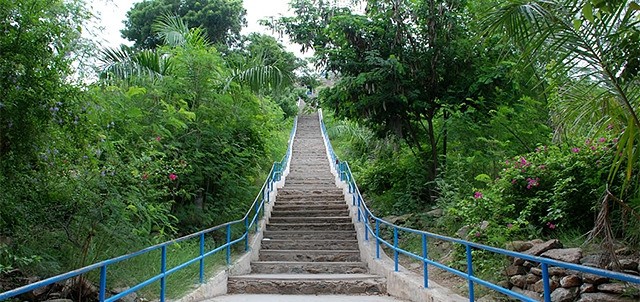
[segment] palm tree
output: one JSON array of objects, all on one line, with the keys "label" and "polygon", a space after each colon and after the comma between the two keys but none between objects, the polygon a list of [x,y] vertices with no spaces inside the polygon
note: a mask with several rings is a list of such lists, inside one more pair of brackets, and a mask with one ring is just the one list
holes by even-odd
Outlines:
[{"label": "palm tree", "polygon": [[[487,32],[505,32],[512,41],[521,48],[524,58],[530,59],[529,63],[541,70],[553,84],[557,97],[553,109],[555,117],[556,129],[572,130],[595,135],[607,128],[619,130],[621,134],[617,146],[617,156],[610,172],[609,183],[624,165],[624,183],[620,192],[615,192],[616,196],[607,190],[601,206],[601,212],[591,236],[602,234],[609,239],[613,236],[609,217],[610,203],[616,203],[632,217],[640,217],[640,202],[636,172],[640,151],[640,6],[635,1],[615,0],[602,1],[590,0],[509,0],[488,14],[484,22]],[[624,203],[623,198],[629,199]]]},{"label": "palm tree", "polygon": [[[128,83],[143,80],[156,80],[172,73],[173,64],[171,55],[161,49],[145,50],[137,50],[123,46],[119,49],[108,48],[102,51],[101,61],[103,62],[101,77],[109,82],[123,80]],[[266,87],[273,88],[278,88],[291,82],[291,76],[283,74],[277,66],[265,64],[264,55],[258,54],[253,56],[244,58],[239,62],[230,67],[230,74],[225,80],[224,92],[228,90],[234,83],[242,87],[246,86],[255,92]],[[201,28],[188,28],[185,22],[178,17],[170,15],[163,15],[153,24],[153,29],[162,40],[166,46],[173,48],[182,47],[191,50],[213,47],[207,39],[205,31]]]}]

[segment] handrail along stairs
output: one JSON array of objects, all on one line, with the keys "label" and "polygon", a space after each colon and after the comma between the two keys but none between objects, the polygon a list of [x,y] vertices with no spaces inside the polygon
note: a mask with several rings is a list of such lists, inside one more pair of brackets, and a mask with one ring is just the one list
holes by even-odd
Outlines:
[{"label": "handrail along stairs", "polygon": [[[244,241],[244,250],[249,251],[249,235],[253,229],[258,231],[258,222],[264,213],[265,203],[270,203],[269,196],[274,189],[274,185],[282,179],[284,173],[287,169],[290,160],[293,142],[297,128],[298,117],[295,117],[288,143],[288,149],[280,162],[274,162],[266,180],[253,203],[243,218],[212,227],[201,231],[159,244],[125,255],[113,258],[30,284],[8,291],[0,293],[0,301],[14,297],[54,283],[62,281],[99,269],[100,276],[98,297],[100,302],[112,302],[137,291],[155,282],[160,280],[160,302],[164,302],[166,293],[166,277],[192,264],[199,262],[199,283],[205,283],[205,258],[225,249],[227,266],[231,264],[231,246]],[[157,250],[161,250],[160,273],[111,297],[106,297],[107,287],[107,267],[111,265]],[[199,236],[199,256],[187,261],[172,268],[167,268],[167,247]],[[205,251],[205,235],[224,228],[226,232],[226,243],[209,251]],[[244,234],[232,240],[231,227],[235,225],[244,225]]]},{"label": "handrail along stairs", "polygon": [[[339,160],[332,148],[322,116],[321,111],[319,115],[322,134],[331,159],[331,164],[337,172],[341,181],[347,185],[348,191],[352,196],[352,203],[357,209],[357,221],[364,224],[364,233],[365,241],[369,241],[370,235],[376,242],[376,258],[380,259],[380,245],[383,244],[393,251],[394,269],[397,273],[399,269],[398,254],[403,254],[419,261],[423,262],[423,288],[429,288],[429,265],[445,270],[467,280],[469,291],[469,301],[475,301],[474,284],[479,284],[509,296],[523,301],[534,302],[539,301],[474,276],[472,249],[485,250],[491,252],[535,262],[541,264],[544,291],[543,296],[545,302],[551,302],[550,276],[548,270],[549,266],[555,266],[614,279],[635,284],[640,284],[640,277],[561,261],[516,252],[428,232],[395,225],[374,215],[367,206],[352,174],[348,162]],[[428,258],[428,239],[436,239],[462,245],[466,249],[467,271],[463,272]],[[422,239],[422,253],[419,255],[403,249],[398,246],[399,232],[411,233],[421,235]],[[380,233],[381,225],[393,229],[393,238],[385,240]]]}]

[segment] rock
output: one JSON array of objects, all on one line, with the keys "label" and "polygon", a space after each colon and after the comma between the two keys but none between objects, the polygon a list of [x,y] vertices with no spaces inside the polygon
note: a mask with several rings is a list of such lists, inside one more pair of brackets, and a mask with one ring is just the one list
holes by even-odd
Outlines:
[{"label": "rock", "polygon": [[48,286],[43,286],[39,288],[35,289],[31,292],[35,297],[40,297],[46,294],[51,289],[52,285],[46,285]]},{"label": "rock", "polygon": [[582,257],[582,249],[578,248],[570,248],[566,249],[553,249],[542,253],[541,256],[544,257],[549,258],[560,261],[572,263],[578,263]]},{"label": "rock", "polygon": [[639,272],[635,270],[623,270],[622,272],[626,274],[640,276],[640,272]]},{"label": "rock", "polygon": [[[530,287],[530,290],[540,293],[544,293],[544,285],[543,280],[540,280],[538,281]],[[549,284],[551,292],[552,291],[553,291],[560,287],[558,282],[553,280],[550,280]]]},{"label": "rock", "polygon": [[611,270],[615,269],[626,270],[636,270],[638,267],[638,262],[631,259],[620,259],[617,264],[613,260],[607,267],[607,269]]},{"label": "rock", "polygon": [[[133,302],[137,301],[138,297],[137,293],[135,292],[133,292],[123,297],[116,301],[117,302]],[[115,288],[111,290],[110,289],[111,294],[116,295],[130,289],[129,287],[123,287],[119,288]]]},{"label": "rock", "polygon": [[568,288],[579,287],[582,283],[582,282],[581,278],[577,275],[570,275],[563,277],[560,281],[560,285],[564,288]]},{"label": "rock", "polygon": [[533,284],[539,281],[540,279],[540,277],[530,273],[525,276],[527,285],[528,284]]},{"label": "rock", "polygon": [[536,244],[535,244],[529,249],[524,252],[525,253],[530,255],[539,256],[543,253],[549,250],[554,249],[562,248],[562,245],[559,240],[555,239],[553,239],[542,243]]},{"label": "rock", "polygon": [[514,276],[513,276],[509,279],[510,283],[514,285],[515,287],[524,288],[525,288],[526,284],[527,284],[526,279],[527,278],[523,275],[516,275]]},{"label": "rock", "polygon": [[540,268],[535,267],[530,269],[530,273],[534,274],[538,276],[542,276],[542,269]]},{"label": "rock", "polygon": [[513,263],[513,265],[518,266],[522,266],[524,264],[525,260],[521,258],[514,258]]},{"label": "rock", "polygon": [[530,269],[537,266],[537,264],[529,261],[525,261],[522,265],[526,268]]},{"label": "rock", "polygon": [[509,289],[511,286],[510,282],[508,281],[503,280],[498,282],[497,282],[496,286],[497,285],[504,288]]},{"label": "rock", "polygon": [[455,234],[458,238],[460,238],[464,239],[468,238],[469,232],[471,228],[470,226],[464,226],[460,228]]},{"label": "rock", "polygon": [[597,286],[597,290],[601,292],[616,294],[623,294],[627,288],[625,284],[621,283],[605,283]]},{"label": "rock", "polygon": [[532,246],[538,244],[544,243],[544,241],[540,239],[533,239],[535,240],[531,240],[528,242],[532,244]]},{"label": "rock", "polygon": [[580,293],[593,293],[597,291],[597,286],[593,284],[587,283],[585,283],[580,286]]},{"label": "rock", "polygon": [[609,281],[609,279],[608,278],[593,274],[585,273],[583,273],[582,276],[583,282],[597,285],[605,283]]},{"label": "rock", "polygon": [[526,274],[526,271],[524,267],[515,265],[511,265],[506,268],[506,275],[510,277],[516,275],[522,275]]},{"label": "rock", "polygon": [[521,241],[513,241],[506,244],[506,249],[518,252],[522,252],[527,250],[534,246],[533,245],[533,244],[529,242]]},{"label": "rock", "polygon": [[550,267],[549,269],[548,267],[549,275],[552,276],[557,276],[562,277],[568,275],[570,271],[567,270],[567,269],[559,267]]},{"label": "rock", "polygon": [[67,299],[53,299],[44,301],[45,302],[74,302],[73,300]]},{"label": "rock", "polygon": [[541,295],[540,294],[533,291],[527,290],[523,290],[522,288],[514,287],[511,290],[515,292],[526,296],[539,301],[542,301]]},{"label": "rock", "polygon": [[579,290],[577,287],[568,289],[566,288],[562,288],[562,287],[555,290],[551,293],[551,300],[555,302],[569,302],[573,301],[577,298],[579,294]]},{"label": "rock", "polygon": [[439,218],[443,216],[444,214],[444,210],[442,209],[435,209],[426,213],[427,216],[430,217],[435,218]]},{"label": "rock", "polygon": [[397,225],[401,225],[405,223],[408,219],[410,219],[413,214],[412,213],[408,213],[410,214],[407,214],[399,216],[389,216],[382,218],[385,220],[393,224]]},{"label": "rock", "polygon": [[619,297],[621,296],[605,293],[583,293],[577,301],[578,302],[633,302],[634,300],[629,298]]},{"label": "rock", "polygon": [[482,230],[486,230],[489,226],[491,224],[487,221],[483,221],[480,225],[480,229]]},{"label": "rock", "polygon": [[584,257],[580,259],[580,264],[581,264],[593,267],[600,267],[604,264],[605,260],[605,256],[602,254],[593,254],[585,256]]}]

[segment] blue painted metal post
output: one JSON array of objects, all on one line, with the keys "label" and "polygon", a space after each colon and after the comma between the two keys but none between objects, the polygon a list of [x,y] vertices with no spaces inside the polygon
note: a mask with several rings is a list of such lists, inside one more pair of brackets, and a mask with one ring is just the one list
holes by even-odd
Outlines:
[{"label": "blue painted metal post", "polygon": [[249,226],[249,219],[250,215],[247,215],[245,219],[244,218],[245,230],[245,252],[248,251],[249,247],[249,231],[250,233]]},{"label": "blue painted metal post", "polygon": [[379,234],[380,232],[379,221],[377,218],[375,222],[376,234],[375,233],[376,241],[376,258],[379,259],[380,257],[380,239]]},{"label": "blue painted metal post", "polygon": [[551,297],[550,299],[551,292],[550,288],[549,275],[548,268],[548,264],[544,263],[542,263],[542,276],[544,292],[544,301],[547,302],[551,302]]},{"label": "blue painted metal post", "polygon": [[104,265],[100,268],[100,281],[99,296],[99,300],[100,302],[104,302],[106,297],[107,277],[107,267],[108,266]]},{"label": "blue painted metal post", "polygon": [[361,208],[361,197],[359,194],[357,197],[357,214],[358,222],[361,222],[361,215],[362,217]]},{"label": "blue painted metal post", "polygon": [[397,227],[394,226],[394,269],[396,272],[399,271],[399,253],[397,249],[398,249],[398,231]]},{"label": "blue painted metal post", "polygon": [[470,245],[466,245],[466,252],[468,277],[469,277],[468,281],[469,291],[469,298],[471,302],[475,301],[474,295],[475,297],[474,288],[474,282],[469,278],[473,276],[472,255],[472,250]]},{"label": "blue painted metal post", "polygon": [[428,266],[427,262],[428,256],[428,247],[427,236],[426,234],[422,234],[422,249],[423,265],[423,269],[424,287],[427,288],[429,287],[428,280],[429,275],[428,272]]},{"label": "blue painted metal post", "polygon": [[227,239],[226,254],[226,260],[228,265],[232,264],[231,263],[231,226],[229,223],[226,227],[226,235]]},{"label": "blue painted metal post", "polygon": [[205,234],[201,232],[200,237],[200,254],[201,260],[200,258],[199,277],[200,283],[203,284],[204,282],[204,266],[205,242]]},{"label": "blue painted metal post", "polygon": [[365,241],[369,241],[369,220],[368,213],[369,212],[365,211],[364,227],[365,235]]},{"label": "blue painted metal post", "polygon": [[166,272],[167,249],[165,244],[161,250],[161,271],[162,275],[160,283],[161,288],[160,295],[160,302],[164,302],[165,301],[166,289],[166,275],[164,275]]}]

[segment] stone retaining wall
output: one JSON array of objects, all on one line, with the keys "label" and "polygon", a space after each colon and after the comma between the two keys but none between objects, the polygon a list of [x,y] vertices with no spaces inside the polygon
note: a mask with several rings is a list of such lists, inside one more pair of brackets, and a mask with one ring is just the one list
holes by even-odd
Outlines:
[{"label": "stone retaining wall", "polygon": [[[549,267],[550,283],[552,291],[551,298],[552,302],[567,302],[571,301],[588,302],[621,302],[640,301],[640,286],[632,285],[596,275],[588,274],[557,267]],[[640,256],[626,249],[616,250],[618,263],[605,258],[605,253],[586,253],[580,248],[563,248],[561,243],[557,240],[550,240],[545,242],[541,240],[532,241],[518,241],[512,242],[508,245],[508,249],[531,255],[544,257],[561,261],[588,266],[607,269],[617,268],[621,272],[633,275],[640,276]],[[510,266],[505,270],[508,280],[500,283],[502,287],[507,287],[514,291],[542,301],[543,285],[540,264],[530,262],[520,258],[515,258]]]}]

